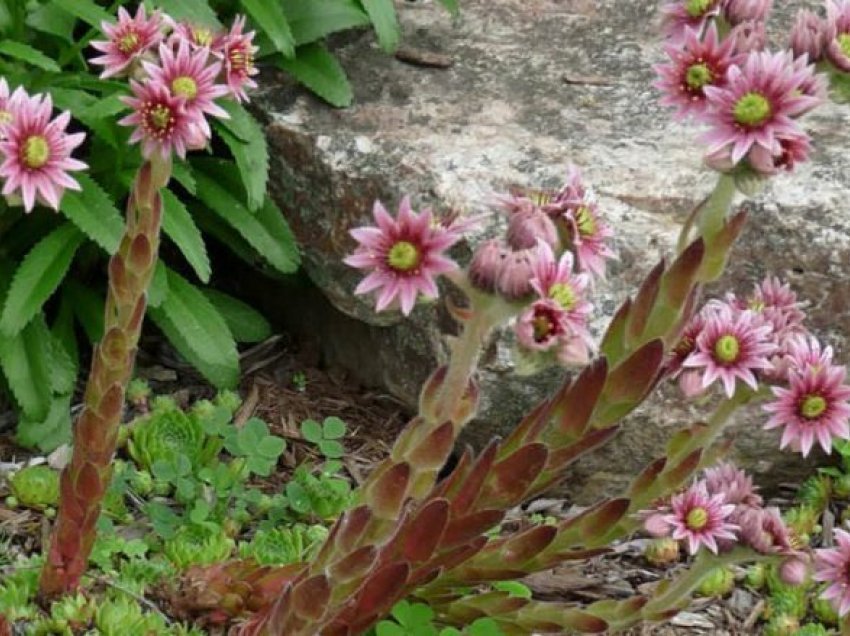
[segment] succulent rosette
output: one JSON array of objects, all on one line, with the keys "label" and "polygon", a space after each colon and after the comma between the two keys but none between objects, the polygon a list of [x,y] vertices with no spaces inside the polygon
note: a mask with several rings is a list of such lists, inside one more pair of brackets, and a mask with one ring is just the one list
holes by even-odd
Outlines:
[{"label": "succulent rosette", "polygon": [[220,449],[220,443],[214,438],[207,436],[202,425],[197,419],[179,410],[168,410],[160,412],[155,412],[144,418],[133,427],[132,435],[128,442],[128,449],[131,456],[141,468],[150,471],[157,460],[171,461],[182,455],[189,459],[193,466],[199,467],[208,463]]}]

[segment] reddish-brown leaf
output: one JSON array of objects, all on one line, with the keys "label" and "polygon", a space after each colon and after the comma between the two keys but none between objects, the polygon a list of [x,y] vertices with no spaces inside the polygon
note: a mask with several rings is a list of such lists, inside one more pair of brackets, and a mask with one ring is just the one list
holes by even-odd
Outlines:
[{"label": "reddish-brown leaf", "polygon": [[126,266],[132,271],[138,275],[145,272],[153,266],[153,262],[154,256],[149,239],[145,234],[139,234],[132,241],[127,257]]},{"label": "reddish-brown leaf", "polygon": [[433,372],[425,382],[420,392],[419,401],[419,414],[427,421],[433,422],[436,421],[438,408],[440,403],[439,399],[447,372],[447,366],[440,366]]},{"label": "reddish-brown leaf", "polygon": [[408,454],[408,461],[420,470],[439,469],[446,461],[454,445],[455,438],[454,425],[450,422],[446,422],[439,426],[421,442],[414,447]]},{"label": "reddish-brown leaf", "polygon": [[635,342],[640,341],[647,323],[656,301],[661,284],[661,278],[665,268],[665,263],[663,258],[649,273],[643,282],[633,302],[632,309],[630,313],[627,328],[627,340]]},{"label": "reddish-brown leaf", "polygon": [[392,520],[398,517],[408,489],[411,473],[410,465],[406,462],[393,465],[378,477],[377,481],[370,484],[365,497],[369,504],[373,515],[378,519]]},{"label": "reddish-brown leaf", "polygon": [[441,550],[443,550],[467,543],[479,537],[499,523],[506,513],[500,509],[491,509],[472,513],[458,518],[451,519],[444,533],[440,546]]},{"label": "reddish-brown leaf", "polygon": [[435,499],[427,503],[417,512],[415,516],[407,526],[403,544],[403,553],[406,559],[414,563],[424,562],[431,557],[442,539],[449,517],[449,502],[444,499]]},{"label": "reddish-brown leaf", "polygon": [[650,488],[660,473],[665,469],[667,461],[667,457],[660,457],[649,464],[632,482],[627,493],[629,497],[637,497]]},{"label": "reddish-brown leaf", "polygon": [[460,482],[455,494],[451,494],[451,509],[454,514],[461,514],[474,509],[474,505],[480,494],[485,481],[493,465],[499,446],[497,440],[491,440],[474,464],[462,482]]},{"label": "reddish-brown leaf", "polygon": [[349,554],[341,560],[331,565],[329,569],[330,576],[334,584],[344,583],[360,577],[366,573],[375,563],[377,552],[376,547],[369,545],[360,548]]},{"label": "reddish-brown leaf", "polygon": [[628,512],[630,504],[630,500],[626,498],[618,498],[606,501],[592,509],[582,520],[583,535],[589,546],[593,544],[593,539],[597,539],[598,544],[598,537],[603,534],[622,519],[624,515]]},{"label": "reddish-brown leaf", "polygon": [[549,401],[545,400],[537,404],[531,412],[523,418],[506,439],[500,444],[500,454],[506,456],[514,451],[525,441],[536,440],[539,434],[549,423],[551,416],[552,406]]},{"label": "reddish-brown leaf", "polygon": [[535,557],[551,543],[557,534],[557,527],[549,525],[539,525],[509,539],[501,548],[500,555],[507,565],[520,565]]},{"label": "reddish-brown leaf", "polygon": [[80,469],[76,477],[74,488],[76,494],[80,499],[88,501],[94,500],[99,501],[103,494],[104,490],[99,468],[91,463],[87,462]]},{"label": "reddish-brown leaf", "polygon": [[515,505],[521,501],[528,490],[537,479],[545,464],[548,456],[548,450],[545,444],[536,443],[524,446],[503,460],[493,466],[482,492],[482,499],[489,506],[509,507]]},{"label": "reddish-brown leaf", "polygon": [[598,399],[605,385],[608,372],[606,358],[598,358],[588,365],[572,383],[563,389],[555,399],[557,404],[554,414],[558,436],[547,437],[547,441],[554,441],[562,435],[568,439],[577,437],[585,431]]},{"label": "reddish-brown leaf", "polygon": [[124,388],[122,384],[114,383],[101,398],[98,405],[98,414],[105,422],[109,422],[114,426],[119,423],[124,404]]},{"label": "reddish-brown leaf", "polygon": [[321,574],[302,581],[294,585],[292,589],[292,608],[299,617],[308,621],[316,622],[322,619],[326,612],[328,602],[330,598],[331,589],[327,577]]},{"label": "reddish-brown leaf", "polygon": [[619,308],[611,320],[600,345],[600,351],[612,364],[617,362],[622,356],[625,349],[625,344],[626,328],[632,305],[632,301],[629,297]]},{"label": "reddish-brown leaf", "polygon": [[385,565],[369,576],[357,594],[356,609],[356,615],[381,614],[392,606],[398,597],[402,594],[410,572],[410,566],[405,562],[396,562]]},{"label": "reddish-brown leaf", "polygon": [[702,239],[697,239],[690,244],[677,258],[665,275],[662,288],[665,302],[668,306],[679,308],[683,306],[687,298],[691,293],[695,284],[705,253],[705,245]]},{"label": "reddish-brown leaf", "polygon": [[339,528],[337,534],[336,542],[342,552],[346,553],[354,550],[363,535],[366,528],[372,518],[371,511],[367,505],[361,505],[344,513],[342,518],[338,523]]}]

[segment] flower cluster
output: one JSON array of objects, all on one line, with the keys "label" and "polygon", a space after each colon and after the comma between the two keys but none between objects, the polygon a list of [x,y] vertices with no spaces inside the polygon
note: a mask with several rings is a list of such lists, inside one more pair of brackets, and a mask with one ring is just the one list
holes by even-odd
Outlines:
[{"label": "flower cluster", "polygon": [[837,612],[842,617],[850,613],[850,533],[841,529],[836,529],[833,536],[838,547],[819,549],[815,551],[815,572],[813,578],[818,581],[826,582],[828,584],[820,597],[830,601]]},{"label": "flower cluster", "polygon": [[[762,177],[793,170],[796,165],[807,160],[811,150],[810,139],[797,120],[826,100],[827,78],[815,72],[814,55],[797,53],[803,49],[813,49],[812,41],[823,43],[824,35],[812,36],[814,14],[799,18],[791,50],[776,52],[766,51],[766,21],[772,7],[772,0],[679,0],[665,6],[665,27],[669,44],[664,48],[670,60],[655,67],[659,78],[655,85],[663,92],[662,103],[677,108],[679,119],[688,116],[708,127],[703,137],[708,146],[706,164],[725,173],[744,166]],[[830,9],[830,14],[842,14],[838,9]],[[838,16],[831,23],[844,24]],[[848,8],[848,27],[850,32],[850,12]]]},{"label": "flower cluster", "polygon": [[148,15],[141,4],[134,17],[121,8],[117,24],[103,23],[101,28],[108,39],[93,42],[92,46],[103,54],[92,59],[92,63],[105,67],[100,77],[129,76],[132,95],[122,99],[134,111],[118,123],[136,127],[130,138],[131,143],[141,142],[143,155],[147,158],[156,153],[165,158],[173,152],[184,158],[187,150],[204,147],[212,134],[206,116],[228,118],[227,112],[214,100],[227,96],[239,101],[247,100],[246,89],[257,85],[251,77],[257,73],[253,61],[257,47],[253,45],[254,32],[244,33],[244,17],[237,18],[229,32],[216,33],[202,27],[177,21],[156,11]]},{"label": "flower cluster", "polygon": [[808,558],[806,554],[796,549],[797,542],[783,521],[778,509],[773,507],[764,507],[763,501],[754,488],[751,477],[733,465],[728,463],[705,470],[702,478],[650,511],[643,512],[645,530],[655,537],[669,537],[685,543],[689,553],[696,554],[702,546],[714,553],[725,552],[740,544],[748,546],[759,553],[786,557],[786,566],[780,570],[788,575],[805,574]]},{"label": "flower cluster", "polygon": [[37,201],[58,210],[64,189],[80,190],[80,184],[68,173],[85,169],[87,165],[73,158],[70,154],[84,142],[85,133],[68,133],[67,128],[70,121],[70,113],[66,111],[53,118],[53,105],[50,95],[39,94],[31,96],[20,86],[11,92],[5,79],[0,76],[0,182],[2,186],[2,195],[13,204],[22,203],[25,211],[31,212]]},{"label": "flower cluster", "polygon": [[834,438],[850,439],[850,385],[846,384],[846,369],[832,362],[832,348],[823,346],[803,325],[804,314],[791,287],[774,278],[767,278],[746,298],[741,299],[729,293],[723,301],[710,301],[686,326],[668,364],[668,373],[678,379],[683,392],[690,397],[700,395],[716,380],[721,381],[727,398],[734,396],[739,380],[755,391],[763,383],[770,385],[773,399],[762,407],[770,415],[765,428],[782,428],[781,448],[789,447],[807,456],[816,441],[825,452],[830,452]]}]

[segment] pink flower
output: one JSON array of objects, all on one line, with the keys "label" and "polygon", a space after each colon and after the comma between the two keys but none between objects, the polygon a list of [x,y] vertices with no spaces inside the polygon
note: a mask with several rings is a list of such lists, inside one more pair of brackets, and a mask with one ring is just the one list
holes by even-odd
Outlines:
[{"label": "pink flower", "polygon": [[701,544],[712,552],[718,553],[717,539],[735,540],[737,527],[726,520],[735,509],[735,505],[725,503],[723,494],[709,495],[704,482],[700,481],[694,484],[685,491],[671,498],[671,512],[664,520],[673,528],[672,537],[677,540],[687,540],[689,554],[696,554]]},{"label": "pink flower", "polygon": [[726,0],[676,0],[665,5],[662,9],[662,29],[666,37],[672,42],[679,41],[684,38],[688,29],[700,32],[704,29],[711,19],[719,15],[721,7]]},{"label": "pink flower", "polygon": [[51,121],[52,103],[50,96],[37,95],[32,98],[17,90],[10,101],[12,120],[2,128],[4,137],[0,141],[0,178],[6,179],[1,194],[8,196],[20,191],[24,207],[27,212],[31,211],[37,199],[57,210],[64,189],[81,190],[78,182],[69,175],[68,171],[77,171],[87,168],[85,164],[71,157],[71,152],[81,144],[85,137],[84,133],[67,134],[66,129],[70,120],[70,114],[67,110]]},{"label": "pink flower", "polygon": [[847,422],[850,417],[850,386],[844,384],[846,371],[843,367],[829,366],[825,367],[807,367],[799,371],[789,372],[789,388],[771,387],[776,399],[763,406],[764,411],[772,414],[764,429],[783,428],[780,449],[790,445],[807,457],[816,439],[826,453],[830,453],[833,438],[850,439],[850,427]]},{"label": "pink flower", "polygon": [[751,477],[731,463],[724,463],[704,470],[706,489],[709,495],[723,494],[725,503],[738,505],[742,504],[752,506],[758,506],[762,504],[762,498],[757,494]]},{"label": "pink flower", "polygon": [[209,51],[203,47],[192,51],[188,42],[181,39],[175,54],[172,48],[165,45],[160,46],[160,66],[149,62],[143,62],[143,66],[148,75],[147,82],[161,84],[169,88],[171,94],[182,99],[187,116],[197,122],[204,136],[208,138],[212,135],[205,114],[223,118],[229,118],[228,113],[213,101],[218,98],[228,94],[228,87],[214,83],[221,68],[221,62],[208,63]]},{"label": "pink flower", "polygon": [[589,284],[588,275],[583,273],[573,274],[573,255],[568,251],[564,252],[557,261],[550,246],[542,241],[538,243],[537,257],[533,264],[533,276],[531,280],[531,286],[541,298],[554,300],[564,313],[564,321],[572,332],[579,334],[587,334],[587,321],[593,305],[584,298]]},{"label": "pink flower", "polygon": [[508,222],[508,227],[506,238],[508,245],[515,250],[521,250],[536,247],[538,240],[542,240],[555,249],[558,244],[558,232],[552,219],[544,212],[538,208],[527,211],[522,211],[511,215]]},{"label": "pink flower", "polygon": [[806,162],[811,154],[812,148],[809,136],[803,132],[794,134],[789,133],[777,135],[775,139],[773,148],[769,149],[761,145],[753,145],[747,156],[748,163],[755,171],[763,175],[770,176],[783,172],[792,172],[798,164]]},{"label": "pink flower", "polygon": [[812,63],[821,61],[824,50],[824,35],[825,25],[821,18],[811,11],[803,9],[798,12],[790,36],[790,48],[796,57],[806,56],[808,61]]},{"label": "pink flower", "polygon": [[479,245],[474,252],[468,271],[468,277],[473,286],[482,291],[489,293],[495,293],[499,275],[503,263],[508,257],[510,250],[497,239],[492,239]]},{"label": "pink flower", "polygon": [[202,49],[217,53],[223,53],[224,34],[215,32],[207,26],[195,24],[184,21],[176,21],[169,17],[164,18],[173,31],[168,41],[173,45],[178,45],[182,41],[188,42],[194,49]]},{"label": "pink flower", "polygon": [[496,283],[496,288],[500,295],[510,302],[527,300],[534,292],[531,282],[538,253],[536,249],[529,248],[515,251],[508,250],[499,267]]},{"label": "pink flower", "polygon": [[833,350],[831,346],[823,347],[816,337],[798,334],[786,343],[786,358],[791,368],[797,371],[804,371],[809,368],[818,370],[832,366]]},{"label": "pink flower", "polygon": [[737,378],[753,389],[757,389],[756,371],[772,367],[767,357],[775,351],[776,346],[771,340],[772,327],[757,322],[755,314],[749,311],[735,311],[727,305],[721,305],[718,310],[707,318],[705,327],[697,338],[695,351],[682,363],[685,368],[704,368],[703,386],[707,387],[719,378],[728,397],[733,397]]},{"label": "pink flower", "polygon": [[795,554],[789,531],[783,520],[780,511],[775,507],[763,508],[759,506],[738,505],[732,515],[731,520],[739,526],[739,537],[740,541],[762,554]]},{"label": "pink flower", "polygon": [[841,71],[850,72],[850,1],[844,0],[829,0],[827,4],[827,14],[826,25],[823,32],[823,38],[826,58]]},{"label": "pink flower", "polygon": [[142,153],[147,159],[156,151],[165,159],[173,152],[184,159],[188,149],[203,147],[206,139],[202,122],[204,118],[198,111],[192,112],[187,110],[184,98],[173,95],[167,86],[159,82],[148,81],[141,83],[131,80],[130,85],[134,96],[120,98],[135,111],[117,123],[123,125],[136,127],[129,139],[130,143],[142,142]]},{"label": "pink flower", "polygon": [[461,234],[451,227],[432,223],[432,213],[428,210],[417,213],[412,210],[408,196],[404,197],[400,204],[397,219],[392,218],[378,200],[374,203],[373,214],[377,227],[355,228],[349,232],[359,243],[358,249],[343,262],[353,267],[371,271],[355,290],[355,294],[365,294],[378,290],[377,311],[383,311],[399,300],[402,313],[407,315],[412,311],[419,293],[431,298],[439,296],[434,277],[454,270],[458,266],[442,253],[461,239]]},{"label": "pink flower", "polygon": [[766,23],[762,21],[751,21],[741,23],[734,27],[727,37],[733,41],[733,48],[736,53],[743,54],[759,51],[763,51],[767,45],[767,40]]},{"label": "pink flower", "polygon": [[801,327],[805,316],[797,299],[796,293],[791,289],[790,284],[772,276],[768,276],[756,286],[744,304],[740,305],[740,309],[748,309],[762,316],[771,326],[776,334],[789,329]]},{"label": "pink flower", "polygon": [[744,58],[734,52],[735,38],[720,39],[716,27],[711,24],[703,40],[697,31],[686,29],[682,41],[665,46],[665,50],[670,59],[669,63],[658,65],[654,69],[660,79],[653,85],[664,93],[661,104],[678,108],[676,118],[682,118],[688,115],[703,113],[706,107],[706,97],[704,89],[709,86],[724,86],[726,82],[726,75],[730,66],[740,63]]},{"label": "pink flower", "polygon": [[234,22],[229,33],[223,37],[222,45],[226,83],[230,89],[232,96],[238,101],[247,101],[246,88],[254,88],[258,85],[251,77],[259,73],[254,66],[254,56],[259,47],[253,45],[254,32],[242,33],[245,23],[245,16],[238,16]]},{"label": "pink flower", "polygon": [[850,533],[840,529],[835,529],[834,538],[838,545],[836,548],[815,550],[815,572],[813,578],[817,581],[828,582],[828,586],[821,595],[823,599],[831,601],[832,605],[841,617],[847,615],[850,610]]},{"label": "pink flower", "polygon": [[749,21],[755,21],[762,22],[766,21],[772,8],[773,0],[726,0],[723,10],[723,14],[727,21],[734,26]]},{"label": "pink flower", "polygon": [[90,60],[93,64],[101,65],[105,68],[99,77],[104,78],[128,73],[131,64],[159,43],[163,37],[162,31],[163,21],[159,11],[154,11],[148,19],[144,6],[140,2],[135,17],[131,17],[123,7],[118,7],[118,24],[101,23],[102,30],[109,39],[104,41],[92,41],[91,46],[105,54]]},{"label": "pink flower", "polygon": [[705,138],[710,145],[709,153],[730,146],[732,163],[738,163],[754,145],[759,145],[771,152],[776,148],[778,138],[805,134],[792,118],[801,115],[820,103],[817,98],[800,94],[799,88],[811,71],[798,69],[792,62],[790,54],[749,53],[744,65],[730,67],[727,77],[728,83],[723,87],[705,86],[705,91],[709,104],[702,118],[711,127]]}]

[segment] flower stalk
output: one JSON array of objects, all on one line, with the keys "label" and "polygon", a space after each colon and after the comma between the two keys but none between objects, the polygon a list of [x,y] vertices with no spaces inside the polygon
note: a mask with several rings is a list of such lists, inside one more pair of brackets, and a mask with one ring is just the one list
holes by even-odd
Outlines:
[{"label": "flower stalk", "polygon": [[162,211],[160,191],[170,179],[171,161],[155,153],[139,170],[127,204],[126,229],[118,250],[110,259],[108,290],[105,307],[104,335],[95,349],[84,397],[84,405],[74,427],[73,454],[70,462],[61,473],[61,497],[57,518],[40,582],[40,597],[45,601],[76,590],[84,572],[96,535],[96,524],[112,474],[111,466],[123,409],[125,391],[132,374],[138,342],[147,304],[147,292],[157,263]]}]

